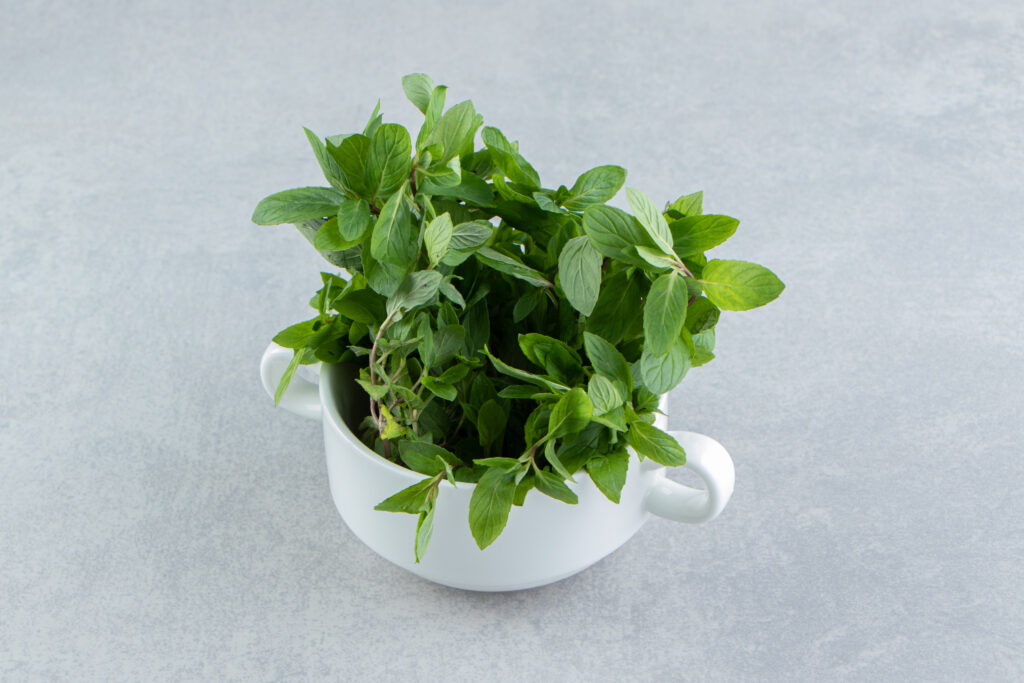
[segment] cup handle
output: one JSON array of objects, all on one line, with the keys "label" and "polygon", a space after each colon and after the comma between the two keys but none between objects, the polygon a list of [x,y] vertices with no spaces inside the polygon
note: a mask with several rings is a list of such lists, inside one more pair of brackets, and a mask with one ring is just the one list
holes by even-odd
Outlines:
[{"label": "cup handle", "polygon": [[[312,419],[321,419],[321,404],[318,384],[296,374],[292,379],[281,400],[279,406],[300,416]],[[260,365],[260,373],[263,385],[269,396],[273,397],[280,382],[293,357],[293,351],[271,343],[264,352]]]},{"label": "cup handle", "polygon": [[654,514],[675,521],[698,524],[710,521],[719,515],[728,502],[733,492],[735,475],[733,462],[728,453],[721,444],[707,436],[691,432],[668,431],[683,446],[687,455],[685,467],[697,473],[705,483],[706,490],[698,490],[681,484],[661,476],[649,489],[644,500],[644,508]]}]

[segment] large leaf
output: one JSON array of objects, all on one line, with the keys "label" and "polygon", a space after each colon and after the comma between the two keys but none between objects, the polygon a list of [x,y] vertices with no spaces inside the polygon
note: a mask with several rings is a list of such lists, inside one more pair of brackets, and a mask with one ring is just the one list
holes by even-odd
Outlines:
[{"label": "large leaf", "polygon": [[370,242],[372,255],[381,262],[403,268],[411,266],[416,256],[418,248],[418,231],[412,220],[405,198],[404,189],[394,193],[382,208],[373,229]]},{"label": "large leaf", "polygon": [[663,465],[675,467],[684,465],[686,461],[685,451],[676,439],[653,425],[638,421],[631,424],[626,435],[626,440],[639,456],[646,458]]},{"label": "large leaf", "polygon": [[472,534],[479,548],[483,549],[490,545],[501,533],[506,525],[516,489],[513,474],[500,468],[487,468],[474,488],[469,505],[469,523]]},{"label": "large leaf", "polygon": [[272,225],[290,223],[298,223],[313,219],[334,216],[347,197],[336,189],[325,187],[303,187],[280,192],[269,196],[260,201],[253,214],[252,221],[260,225]]},{"label": "large leaf", "polygon": [[626,179],[626,169],[611,164],[594,168],[582,174],[569,191],[567,198],[563,200],[562,205],[570,211],[581,211],[592,205],[604,203],[613,197],[620,190]]},{"label": "large leaf", "polygon": [[644,305],[644,318],[645,344],[651,353],[658,355],[665,354],[678,338],[686,318],[688,295],[687,284],[682,276],[673,271],[659,276],[652,285]]},{"label": "large leaf", "polygon": [[620,271],[603,283],[597,304],[591,316],[586,321],[586,330],[597,334],[614,344],[619,343],[642,314],[642,305],[639,278],[636,274],[631,275],[625,271]]},{"label": "large leaf", "polygon": [[622,489],[625,484],[628,472],[629,456],[627,451],[620,449],[605,455],[596,455],[588,460],[586,464],[586,469],[592,480],[599,490],[614,503],[619,503]]},{"label": "large leaf", "polygon": [[623,399],[627,399],[632,396],[633,379],[629,364],[620,352],[610,343],[600,336],[589,332],[584,332],[584,339],[585,349],[589,360],[595,371],[612,382]]},{"label": "large leaf", "polygon": [[428,75],[420,73],[407,74],[402,79],[402,86],[407,98],[425,115],[435,86],[432,80]]},{"label": "large leaf", "polygon": [[446,212],[434,218],[427,226],[424,232],[424,242],[431,265],[436,266],[446,254],[453,235],[453,227],[450,214]]},{"label": "large leaf", "polygon": [[743,261],[729,260],[711,260],[704,266],[700,280],[704,287],[706,296],[720,309],[736,311],[749,310],[766,304],[778,297],[785,286],[773,272],[760,265]]},{"label": "large leaf", "polygon": [[641,224],[658,247],[668,255],[672,255],[672,235],[665,218],[646,194],[633,188],[626,188],[626,196],[637,219]]},{"label": "large leaf", "polygon": [[441,149],[440,154],[434,157],[435,162],[447,163],[451,158],[457,155],[467,140],[474,136],[476,129],[479,125],[473,103],[467,100],[453,106],[441,116],[425,141],[426,146],[437,144]]},{"label": "large leaf", "polygon": [[383,197],[391,195],[409,178],[412,162],[411,156],[412,146],[408,131],[399,124],[381,124],[373,134],[366,163],[366,184],[373,197]]},{"label": "large leaf", "polygon": [[681,257],[693,256],[702,253],[723,243],[731,237],[736,231],[739,221],[731,217],[719,215],[694,215],[675,220],[669,226],[672,234],[674,251]]},{"label": "large leaf", "polygon": [[494,269],[538,287],[552,287],[553,285],[545,278],[543,274],[504,254],[488,247],[482,247],[475,254],[476,258],[482,263]]},{"label": "large leaf", "polygon": [[571,239],[566,243],[559,255],[558,262],[560,284],[571,305],[584,315],[590,316],[598,299],[600,289],[602,256],[592,245],[588,236],[579,236]]},{"label": "large leaf", "polygon": [[584,231],[597,251],[605,256],[643,267],[646,262],[637,255],[635,246],[646,246],[650,248],[657,248],[657,246],[637,220],[621,209],[605,205],[594,205],[585,210],[582,223]]},{"label": "large leaf", "polygon": [[576,387],[562,395],[553,407],[549,418],[548,431],[547,435],[549,439],[558,438],[581,431],[591,420],[593,413],[593,407],[586,393],[581,388]]},{"label": "large leaf", "polygon": [[434,269],[409,273],[404,279],[394,294],[387,302],[387,311],[389,315],[394,315],[401,311],[407,311],[431,301],[437,294],[439,286],[443,278],[442,274]]},{"label": "large leaf", "polygon": [[640,360],[641,373],[644,385],[653,393],[657,395],[666,393],[677,386],[691,367],[690,357],[686,346],[678,336],[675,341],[665,354],[653,354],[646,346]]}]

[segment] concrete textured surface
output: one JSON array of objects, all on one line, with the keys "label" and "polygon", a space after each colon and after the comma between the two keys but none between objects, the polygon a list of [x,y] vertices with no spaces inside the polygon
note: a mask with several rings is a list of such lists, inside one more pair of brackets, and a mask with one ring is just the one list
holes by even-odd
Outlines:
[{"label": "concrete textured surface", "polygon": [[[1024,7],[1018,2],[524,2],[513,3],[189,2],[6,3],[0,34],[0,675],[3,680],[388,680],[617,681],[1024,680],[1024,523],[1021,395],[1024,323]],[[387,119],[412,125],[418,115],[401,95],[400,75],[425,70],[521,143],[549,186],[600,163],[620,163],[658,202],[704,188],[707,208],[744,221],[720,255],[766,263],[788,283],[782,299],[765,309],[723,318],[716,362],[693,372],[673,397],[671,425],[710,434],[728,446],[737,464],[736,494],[722,518],[701,528],[654,520],[616,554],[574,578],[538,590],[509,594],[468,594],[425,583],[377,558],[347,531],[330,502],[318,425],[272,409],[255,368],[268,337],[301,315],[322,263],[293,229],[251,226],[254,202],[270,192],[320,181],[300,126],[328,134],[359,128],[379,95]]]}]

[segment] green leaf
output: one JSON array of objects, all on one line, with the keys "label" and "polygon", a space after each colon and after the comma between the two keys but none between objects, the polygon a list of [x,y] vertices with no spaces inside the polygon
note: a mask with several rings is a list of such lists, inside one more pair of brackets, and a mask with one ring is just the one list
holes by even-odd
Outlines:
[{"label": "green leaf", "polygon": [[478,261],[494,269],[538,287],[553,287],[552,283],[547,280],[542,274],[507,255],[487,247],[482,247],[475,254]]},{"label": "green leaf", "polygon": [[468,374],[470,370],[470,366],[464,363],[460,363],[450,367],[443,372],[439,379],[448,383],[453,384],[465,378]]},{"label": "green leaf", "polygon": [[520,297],[516,302],[513,311],[513,321],[517,323],[525,319],[535,308],[544,295],[544,290],[540,289],[535,289],[525,295]]},{"label": "green leaf", "polygon": [[417,136],[416,147],[418,151],[422,152],[426,146],[426,142],[441,116],[444,108],[446,96],[446,86],[436,86],[431,93],[430,98],[425,114],[425,120]]},{"label": "green leaf", "polygon": [[638,321],[642,315],[642,303],[638,276],[621,270],[603,283],[597,304],[592,315],[586,320],[586,330],[599,335],[612,344],[618,344]]},{"label": "green leaf", "polygon": [[504,434],[507,422],[507,413],[497,401],[492,399],[487,401],[480,407],[476,423],[479,439],[480,446],[488,446],[497,440]]},{"label": "green leaf", "polygon": [[543,191],[534,191],[532,195],[537,205],[541,210],[552,213],[563,214],[566,212],[557,205],[551,197]]},{"label": "green leaf", "polygon": [[714,328],[718,321],[720,316],[720,310],[705,297],[699,297],[693,303],[688,305],[685,323],[685,327],[694,335],[708,329]]},{"label": "green leaf", "polygon": [[453,226],[450,214],[446,212],[432,219],[424,231],[424,243],[426,247],[429,260],[432,266],[436,266],[446,254],[453,235]]},{"label": "green leaf", "polygon": [[363,135],[372,139],[373,135],[380,126],[382,122],[382,116],[380,113],[380,101],[379,98],[363,131]]},{"label": "green leaf", "polygon": [[568,384],[575,384],[582,374],[582,362],[577,352],[562,341],[536,333],[518,335],[518,343],[525,356],[537,366],[544,369],[546,373]]},{"label": "green leaf", "polygon": [[439,446],[423,441],[415,441],[403,440],[398,443],[399,455],[403,463],[413,471],[430,476],[436,475],[444,471],[443,461],[453,465],[461,464],[459,458],[449,451]]},{"label": "green leaf", "polygon": [[654,355],[662,355],[666,353],[679,336],[686,317],[687,303],[689,296],[686,283],[682,276],[673,271],[658,277],[652,285],[644,305],[643,322],[646,348]]},{"label": "green leaf", "polygon": [[531,383],[557,393],[567,391],[568,387],[540,376],[510,366],[503,361],[493,355],[485,344],[484,351],[496,369],[503,374]]},{"label": "green leaf", "polygon": [[443,277],[440,272],[433,270],[410,272],[403,280],[394,294],[387,302],[387,313],[392,316],[401,311],[407,311],[429,302],[436,296]]},{"label": "green leaf", "polygon": [[535,477],[535,486],[537,490],[553,498],[569,504],[578,504],[578,499],[577,494],[570,489],[562,479],[547,471],[538,469],[534,471]]},{"label": "green leaf", "polygon": [[669,226],[672,234],[674,251],[681,257],[692,256],[702,253],[723,243],[734,234],[739,224],[738,220],[727,216],[717,215],[697,215],[685,217],[674,221]]},{"label": "green leaf", "polygon": [[540,181],[538,173],[518,152],[518,145],[509,141],[499,129],[492,127],[484,127],[481,136],[484,143],[490,152],[492,159],[503,175],[513,182],[524,186],[530,190],[539,189]]},{"label": "green leaf", "polygon": [[608,499],[617,504],[620,502],[621,491],[626,482],[628,472],[629,456],[627,451],[620,449],[605,455],[598,455],[589,459],[586,464],[587,471],[595,485]]},{"label": "green leaf", "polygon": [[325,177],[333,187],[341,191],[346,191],[346,186],[343,171],[328,151],[323,141],[314,133],[309,128],[304,128],[308,140],[313,150],[322,171]]},{"label": "green leaf", "polygon": [[372,255],[369,246],[369,239],[363,243],[360,253],[360,261],[362,268],[362,272],[372,290],[385,297],[393,296],[406,274],[409,268],[378,261]]},{"label": "green leaf", "polygon": [[[676,260],[672,257],[663,254],[661,250],[656,248],[654,249],[643,246],[636,246],[636,253],[648,264],[659,270],[672,269],[676,268]],[[650,272],[651,268],[644,268]]]},{"label": "green leaf", "polygon": [[626,177],[626,170],[618,166],[612,165],[604,165],[587,171],[580,176],[570,190],[568,196],[561,202],[564,207],[571,211],[582,211],[590,206],[603,203],[614,197],[624,184]]},{"label": "green leaf", "polygon": [[462,263],[491,238],[494,232],[494,226],[486,221],[478,220],[461,223],[454,226],[448,250],[443,258],[444,265],[456,266]]},{"label": "green leaf", "polygon": [[373,134],[366,163],[366,184],[373,197],[385,197],[396,191],[410,177],[412,161],[412,146],[408,131],[399,124],[381,124]]},{"label": "green leaf", "polygon": [[402,84],[403,90],[411,103],[419,109],[422,113],[426,114],[430,99],[435,87],[431,78],[425,74],[419,73],[407,74],[402,79]]},{"label": "green leaf", "polygon": [[272,225],[299,222],[336,215],[340,206],[346,199],[345,195],[335,189],[327,187],[302,187],[288,190],[271,195],[259,202],[252,216],[252,221],[259,225]]},{"label": "green leaf", "polygon": [[736,311],[749,310],[766,304],[778,297],[785,286],[774,273],[760,265],[743,261],[729,260],[711,260],[704,267],[699,281],[703,284],[707,298],[720,309]]},{"label": "green leaf", "polygon": [[673,467],[685,465],[686,455],[683,448],[676,439],[654,426],[643,422],[632,422],[626,435],[626,440],[639,456],[663,465]]},{"label": "green leaf", "polygon": [[412,220],[406,203],[403,189],[393,194],[382,208],[372,231],[370,245],[372,256],[378,261],[402,268],[408,268],[415,260],[418,248],[418,231]]},{"label": "green leaf", "polygon": [[694,352],[691,361],[692,367],[699,367],[709,362],[715,358],[714,352],[716,337],[714,328],[710,328],[702,331],[692,337],[694,344]]},{"label": "green leaf", "polygon": [[361,243],[365,238],[372,222],[369,206],[365,200],[356,200],[350,199],[342,203],[338,210],[337,217],[329,220],[317,231],[313,244],[318,250],[339,251],[349,249]]},{"label": "green leaf", "polygon": [[425,141],[426,147],[435,144],[440,145],[441,150],[440,154],[435,156],[435,160],[445,164],[453,157],[457,155],[468,139],[472,139],[478,126],[476,113],[472,102],[468,100],[456,104],[443,114],[433,128]]},{"label": "green leaf", "polygon": [[488,458],[474,459],[474,465],[495,468],[507,473],[513,472],[522,468],[523,464],[514,458],[502,457],[486,457]]},{"label": "green leaf", "polygon": [[295,349],[291,360],[280,380],[274,394],[274,404],[276,408],[279,405],[299,365],[311,355],[308,349]]},{"label": "green leaf", "polygon": [[449,197],[463,201],[476,206],[486,206],[491,204],[494,198],[494,192],[489,184],[485,180],[466,170],[462,170],[460,183],[453,185],[442,185],[433,182],[431,178],[425,178],[418,188],[419,192],[442,197]]},{"label": "green leaf", "polygon": [[273,338],[273,342],[285,348],[298,349],[306,347],[308,342],[314,331],[315,324],[320,321],[319,317],[299,323],[290,326],[281,331]]},{"label": "green leaf", "polygon": [[645,348],[640,360],[641,373],[644,385],[653,393],[658,395],[666,393],[679,384],[691,366],[689,355],[683,341],[677,337],[675,341],[665,354],[657,355],[651,352],[649,348]]},{"label": "green leaf", "polygon": [[385,405],[381,404],[379,407],[382,419],[384,420],[384,426],[380,433],[381,438],[385,440],[395,439],[403,436],[408,433],[408,429],[397,420],[393,416]]},{"label": "green leaf", "polygon": [[359,197],[372,200],[373,196],[372,187],[366,182],[367,169],[371,143],[371,139],[365,135],[356,134],[347,136],[336,146],[332,146],[329,139],[328,149],[342,171],[345,177],[346,186]]},{"label": "green leaf", "polygon": [[672,203],[669,208],[678,212],[686,216],[696,216],[702,214],[702,204],[703,192],[699,191],[689,195],[681,196]]},{"label": "green leaf", "polygon": [[428,508],[425,512],[420,513],[417,523],[415,538],[414,549],[415,560],[418,564],[426,553],[432,536],[435,505],[434,501],[430,501]]},{"label": "green leaf", "polygon": [[592,245],[587,235],[571,238],[565,245],[558,258],[560,284],[570,304],[585,316],[590,316],[598,300],[601,282],[601,272],[602,256]]},{"label": "green leaf", "polygon": [[586,208],[582,222],[584,233],[589,237],[594,248],[604,256],[642,267],[647,263],[638,256],[635,247],[642,246],[657,248],[657,246],[637,220],[629,214],[617,208],[605,205],[597,205]]},{"label": "green leaf", "polygon": [[466,302],[457,288],[448,280],[444,280],[439,287],[439,292],[455,304],[462,308],[466,308]]},{"label": "green leaf", "polygon": [[488,468],[482,475],[474,488],[469,505],[469,523],[472,534],[479,548],[483,549],[490,545],[501,533],[506,525],[515,493],[516,485],[514,481],[514,475],[497,468]]},{"label": "green leaf", "polygon": [[626,400],[632,395],[633,379],[629,364],[620,352],[610,343],[600,336],[585,331],[584,336],[584,344],[587,356],[595,372],[611,381],[614,385],[622,399]]},{"label": "green leaf", "polygon": [[415,514],[427,511],[434,497],[436,497],[436,485],[439,479],[435,476],[416,483],[398,492],[376,505],[374,509],[379,511],[400,512]]},{"label": "green leaf", "polygon": [[455,387],[440,380],[440,379],[426,375],[420,376],[420,381],[430,392],[443,399],[449,401],[454,401],[457,397],[457,391]]},{"label": "green leaf", "polygon": [[591,377],[588,383],[587,394],[593,406],[593,415],[599,416],[609,412],[622,405],[624,399],[614,384],[607,378],[599,374]]},{"label": "green leaf", "polygon": [[562,395],[552,409],[549,419],[547,438],[552,439],[558,438],[581,431],[590,422],[593,412],[593,407],[586,393],[581,388],[576,387]]},{"label": "green leaf", "polygon": [[672,234],[665,218],[646,194],[633,188],[626,188],[626,195],[629,203],[637,219],[657,246],[668,255],[672,255]]}]

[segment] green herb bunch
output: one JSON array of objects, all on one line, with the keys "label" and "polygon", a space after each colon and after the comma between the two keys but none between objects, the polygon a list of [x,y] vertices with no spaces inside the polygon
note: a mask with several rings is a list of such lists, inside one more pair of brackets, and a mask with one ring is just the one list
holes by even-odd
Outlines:
[{"label": "green herb bunch", "polygon": [[357,363],[369,413],[359,428],[363,441],[381,455],[426,477],[380,503],[376,509],[419,515],[414,551],[418,562],[429,542],[440,482],[475,482],[468,523],[480,549],[501,535],[512,505],[522,505],[530,488],[569,504],[578,502],[567,482],[586,473],[610,500],[618,502],[628,469],[627,445],[639,456],[670,467],[685,463],[685,452],[676,440],[653,425],[660,395],[674,388],[690,369],[714,359],[715,329],[721,310],[747,310],[773,301],[785,286],[769,269],[745,261],[707,259],[704,252],[725,242],[738,228],[735,218],[702,214],[702,192],[682,196],[661,210],[639,190],[625,189],[632,214],[606,204],[624,186],[626,170],[610,164],[582,173],[571,187],[546,188],[514,143],[496,128],[486,126],[470,100],[445,109],[446,89],[422,74],[410,74],[401,81],[408,99],[426,116],[414,142],[404,126],[382,122],[379,102],[363,132],[322,138],[305,130],[329,187],[301,187],[272,195],[259,202],[252,219],[260,225],[293,223],[328,262],[349,272],[349,279],[321,272],[323,285],[310,302],[317,315],[281,331],[273,341],[294,350],[294,358],[277,391],[278,402],[299,364]]}]

